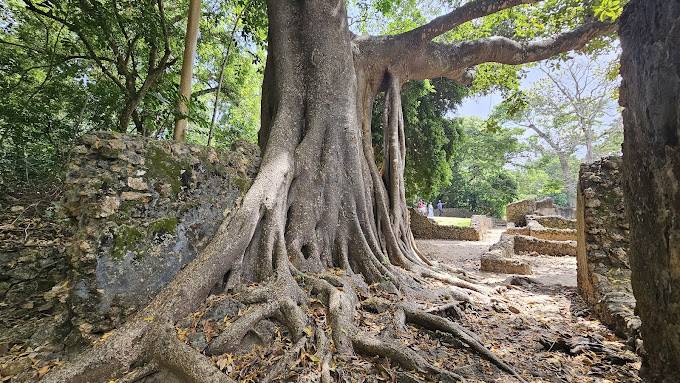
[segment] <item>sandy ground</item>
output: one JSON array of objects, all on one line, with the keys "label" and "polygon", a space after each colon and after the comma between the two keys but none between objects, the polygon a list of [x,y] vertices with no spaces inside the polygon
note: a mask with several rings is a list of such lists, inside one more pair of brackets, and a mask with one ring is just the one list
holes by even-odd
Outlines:
[{"label": "sandy ground", "polygon": [[[495,283],[503,281],[507,278],[506,274],[493,273],[480,271],[480,257],[492,245],[498,241],[505,228],[495,228],[485,235],[484,241],[458,241],[436,240],[416,240],[419,250],[432,259],[462,269],[470,276],[482,283]],[[568,287],[576,287],[576,257],[564,257],[516,255],[516,258],[526,261],[530,264],[533,272],[532,278],[542,283]]]},{"label": "sandy ground", "polygon": [[[576,289],[576,257],[516,256],[530,263],[534,274],[529,276],[535,283],[508,285],[508,274],[480,272],[480,256],[499,239],[504,229],[493,229],[482,242],[431,240],[416,240],[418,248],[431,259],[463,270],[471,281],[499,291],[501,296],[493,300],[489,308],[484,305],[467,310],[461,324],[479,334],[489,348],[519,371],[529,382],[646,382],[639,375],[640,359],[627,344],[599,322],[585,304]],[[516,382],[514,378],[489,372],[484,374],[481,370],[467,376],[469,382]],[[571,349],[566,344],[582,344],[582,348]]]}]

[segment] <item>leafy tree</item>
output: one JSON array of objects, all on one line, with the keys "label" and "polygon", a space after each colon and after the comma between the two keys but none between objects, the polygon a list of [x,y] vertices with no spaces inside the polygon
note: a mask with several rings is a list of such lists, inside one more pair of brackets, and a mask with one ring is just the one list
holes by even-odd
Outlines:
[{"label": "leafy tree", "polygon": [[[414,248],[405,200],[404,175],[406,149],[400,90],[405,81],[444,77],[463,83],[471,81],[469,68],[485,62],[516,64],[545,59],[565,51],[582,48],[590,39],[615,32],[616,25],[592,20],[586,12],[579,12],[567,22],[584,23],[573,30],[548,28],[522,43],[506,37],[481,38],[452,42],[435,41],[442,35],[477,19],[516,7],[527,0],[475,0],[453,8],[447,13],[408,32],[387,36],[356,35],[349,32],[345,2],[276,0],[267,2],[269,19],[268,52],[263,84],[262,121],[258,139],[263,152],[259,173],[235,212],[221,225],[210,244],[145,307],[108,338],[69,363],[56,368],[43,378],[44,382],[107,381],[140,364],[155,361],[187,381],[230,381],[203,355],[179,342],[173,325],[188,314],[218,286],[247,292],[238,298],[255,305],[222,333],[223,346],[234,347],[261,319],[278,316],[294,341],[303,347],[308,339],[316,345],[323,380],[330,381],[330,361],[334,352],[349,356],[356,352],[387,356],[407,369],[427,371],[433,379],[452,380],[459,377],[432,364],[411,349],[391,339],[375,337],[354,326],[357,292],[372,284],[395,287],[396,295],[428,294],[426,276],[447,280],[458,297],[469,297],[464,286],[430,265]],[[376,95],[385,91],[382,169],[377,169],[371,138],[372,109]],[[398,302],[385,314],[451,332],[455,324]],[[307,306],[313,296],[326,307],[324,318],[330,332],[307,313]],[[477,350],[514,376],[520,376],[476,341],[465,337]],[[220,353],[219,342],[210,346],[208,352]],[[288,369],[287,358],[283,358],[277,368]],[[242,289],[244,283],[255,283],[254,289]],[[540,37],[560,31],[546,41]]]},{"label": "leafy tree", "polygon": [[448,202],[448,206],[465,208],[476,214],[483,214],[500,218],[504,213],[505,205],[517,199],[517,190],[518,186],[513,172],[509,167],[514,159],[522,149],[518,139],[521,130],[505,128],[496,133],[485,130],[483,120],[474,118],[459,118],[455,120],[463,134],[463,140],[453,159],[453,178],[450,185],[444,188],[440,198]]},{"label": "leafy tree", "polygon": [[[444,78],[429,81],[409,81],[403,86],[401,94],[404,118],[404,131],[406,147],[405,170],[404,177],[407,201],[420,197],[428,199],[434,197],[442,186],[448,184],[451,178],[451,160],[461,138],[461,133],[455,123],[446,116],[460,103],[465,92],[464,88]],[[378,95],[373,110],[372,127],[373,125],[372,139],[378,165],[381,166],[384,136],[382,126],[385,95]]]},{"label": "leafy tree", "polygon": [[197,88],[204,89],[194,94],[196,98],[191,102],[189,119],[192,124],[187,136],[190,141],[209,145],[228,146],[234,141],[243,137],[255,143],[259,124],[262,77],[265,59],[264,42],[266,35],[267,18],[263,11],[264,7],[261,0],[235,1],[226,2],[216,1],[204,2],[204,12],[198,44],[198,55],[194,78]]},{"label": "leafy tree", "polygon": [[552,154],[559,160],[561,177],[569,200],[569,206],[576,207],[576,189],[578,166],[573,166],[573,158],[577,157],[580,149],[585,150],[584,158],[586,162],[593,162],[599,153],[596,149],[603,145],[599,150],[611,152],[614,146],[622,142],[613,140],[620,137],[620,123],[613,119],[618,112],[615,99],[618,80],[609,77],[607,71],[597,67],[597,63],[586,56],[577,60],[559,63],[551,68],[544,66],[539,66],[540,71],[547,77],[536,82],[529,91],[523,92],[524,104],[517,111],[509,111],[513,103],[506,103],[495,112],[494,118],[502,120],[511,120],[511,125],[523,127],[534,134],[527,139],[540,158]]},{"label": "leafy tree", "polygon": [[168,8],[164,0],[150,1],[113,0],[97,1],[63,0],[38,3],[30,0],[24,0],[25,9],[41,19],[48,19],[59,24],[76,40],[71,49],[84,59],[91,60],[101,72],[105,78],[113,83],[121,96],[118,126],[121,131],[127,131],[130,120],[134,120],[137,131],[141,134],[150,135],[149,129],[144,124],[144,117],[137,109],[149,92],[157,82],[177,60],[175,52],[180,50],[177,46],[181,40],[172,37],[180,34],[177,24],[173,19],[181,16],[185,7],[184,3]]},{"label": "leafy tree", "polygon": [[[570,206],[568,191],[566,189],[560,162],[555,154],[542,152],[536,158],[532,158],[520,166],[516,166],[515,173],[516,179],[521,180],[518,184],[518,199],[534,199],[538,200],[550,197],[555,201],[556,206],[566,207]],[[571,174],[578,174],[579,162],[573,155],[568,161]]]},{"label": "leafy tree", "polygon": [[[142,89],[149,79],[148,60],[153,54],[152,43],[158,45],[156,60],[164,53],[165,36],[158,29],[159,20],[158,5],[162,4],[167,23],[171,62],[183,47],[183,22],[186,18],[187,2],[175,0],[138,3],[127,1],[82,2],[78,1],[28,2],[13,0],[1,4],[3,21],[0,25],[0,87],[6,101],[0,105],[0,161],[3,168],[0,183],[40,180],[45,174],[59,174],[58,169],[67,157],[72,145],[84,131],[120,129],[120,120],[131,119],[137,133],[162,138],[170,138],[175,117],[179,76],[177,65],[159,72],[147,91]],[[195,90],[190,104],[192,128],[189,132],[189,141],[206,143],[210,118],[209,109],[217,108],[215,135],[218,145],[229,145],[234,139],[247,138],[254,142],[259,124],[264,38],[266,34],[266,15],[260,0],[249,0],[247,11],[243,0],[205,1],[194,78]],[[214,95],[227,41],[233,41],[234,46],[224,68],[223,97],[214,103]],[[142,98],[135,107],[129,102],[133,96]],[[126,68],[121,69],[116,60],[121,54]],[[137,92],[128,92],[134,82]],[[146,18],[155,19],[155,24],[146,22]],[[90,55],[88,44],[97,55]],[[125,85],[120,88],[112,78]],[[232,23],[239,13],[239,23]],[[119,56],[113,48],[118,47]]]},{"label": "leafy tree", "polygon": [[27,182],[49,174],[57,174],[61,162],[67,156],[73,139],[88,125],[88,121],[96,120],[104,124],[111,121],[111,110],[96,103],[107,96],[106,90],[94,87],[92,82],[87,81],[89,67],[82,64],[79,57],[71,53],[69,48],[74,42],[67,30],[52,20],[39,18],[29,14],[18,12],[13,3],[7,3],[2,10],[5,18],[0,33],[0,91],[3,95],[3,101],[0,105],[0,165],[3,170],[0,174],[0,185],[4,186],[19,181]]}]

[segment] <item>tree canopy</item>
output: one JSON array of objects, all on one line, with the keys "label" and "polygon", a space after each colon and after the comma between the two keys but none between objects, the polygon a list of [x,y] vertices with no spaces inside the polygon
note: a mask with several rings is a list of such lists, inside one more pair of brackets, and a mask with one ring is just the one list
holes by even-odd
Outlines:
[{"label": "tree canopy", "polygon": [[455,123],[462,129],[463,142],[456,152],[452,164],[453,178],[451,184],[442,190],[440,199],[448,202],[447,206],[464,208],[476,214],[484,214],[501,219],[505,211],[505,205],[517,199],[518,195],[518,181],[509,165],[513,164],[513,160],[524,148],[519,139],[522,131],[516,128],[504,128],[496,132],[490,132],[485,129],[483,121],[478,118],[456,118]]},{"label": "tree canopy", "polygon": [[[40,2],[12,0],[3,3],[0,42],[1,88],[5,97],[0,115],[0,161],[9,172],[3,172],[0,182],[36,180],[45,174],[54,174],[78,136],[89,130],[115,130],[168,139],[175,117],[180,115],[177,106],[180,67],[188,2],[179,0],[147,1],[62,1]],[[255,141],[259,120],[260,89],[265,53],[266,17],[264,4],[256,0],[248,1],[203,1],[197,64],[194,74],[194,90],[189,117],[193,124],[188,140],[206,143],[217,80],[223,61],[226,60],[222,94],[217,106],[216,145],[227,146],[236,139],[245,138]],[[229,40],[234,42],[228,58],[226,53]]]}]

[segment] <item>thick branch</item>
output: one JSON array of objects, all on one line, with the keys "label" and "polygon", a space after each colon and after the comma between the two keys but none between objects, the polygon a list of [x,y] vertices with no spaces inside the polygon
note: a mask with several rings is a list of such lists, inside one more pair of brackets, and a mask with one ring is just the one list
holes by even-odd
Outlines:
[{"label": "thick branch", "polygon": [[477,0],[465,4],[459,7],[447,14],[434,19],[430,22],[424,25],[403,34],[403,38],[413,41],[413,39],[419,40],[419,45],[426,44],[436,37],[445,33],[468,21],[486,16],[523,4],[530,4],[539,2],[543,0]]},{"label": "thick branch", "polygon": [[446,77],[459,82],[467,78],[463,75],[473,66],[487,62],[495,62],[511,65],[516,65],[543,60],[558,54],[582,48],[591,39],[614,32],[618,25],[600,22],[589,22],[570,31],[559,34],[553,37],[537,41],[525,43],[518,42],[508,38],[498,36],[483,38],[452,44],[430,43],[422,54],[410,58],[406,68],[407,78],[420,80],[439,77]]}]

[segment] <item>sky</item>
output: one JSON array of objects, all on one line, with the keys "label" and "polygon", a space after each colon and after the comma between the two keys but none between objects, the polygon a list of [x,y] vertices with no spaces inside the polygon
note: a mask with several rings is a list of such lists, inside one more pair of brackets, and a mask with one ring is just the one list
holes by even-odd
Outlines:
[{"label": "sky", "polygon": [[463,100],[462,104],[457,108],[455,115],[458,116],[464,116],[468,117],[473,116],[479,117],[486,120],[492,111],[494,106],[502,102],[502,96],[498,93],[492,93],[492,94],[480,97],[469,97]]},{"label": "sky", "polygon": [[[483,119],[487,119],[495,106],[501,103],[503,99],[500,93],[496,92],[486,96],[470,97],[464,99],[462,103],[455,112],[455,116],[463,116],[467,117],[474,116],[479,117]],[[534,67],[525,68],[526,74],[520,81],[520,89],[530,89],[534,83],[546,77],[538,68]],[[618,53],[618,49],[615,49],[611,52],[600,56],[597,60],[598,64],[604,66],[615,58]]]}]

